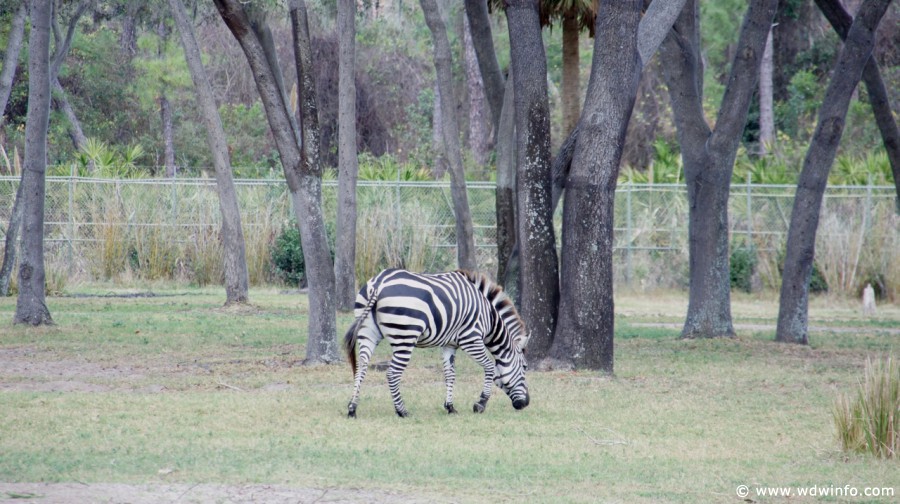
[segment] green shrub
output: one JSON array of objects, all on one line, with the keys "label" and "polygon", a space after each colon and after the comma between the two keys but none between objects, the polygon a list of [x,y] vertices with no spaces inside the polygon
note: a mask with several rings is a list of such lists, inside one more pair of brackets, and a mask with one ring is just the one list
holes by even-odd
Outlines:
[{"label": "green shrub", "polygon": [[843,450],[847,452],[868,453],[883,458],[895,458],[900,452],[900,367],[892,354],[882,360],[867,360],[864,376],[855,394],[839,394],[834,402],[833,415],[837,436]]},{"label": "green shrub", "polygon": [[282,231],[276,238],[272,251],[272,260],[281,280],[287,284],[293,286],[299,286],[305,283],[305,266],[299,230],[295,222],[284,227]]},{"label": "green shrub", "polygon": [[730,274],[731,288],[741,290],[745,292],[750,293],[752,289],[752,278],[756,270],[758,260],[756,247],[752,244],[748,245],[742,244],[734,248],[733,246],[730,261]]}]

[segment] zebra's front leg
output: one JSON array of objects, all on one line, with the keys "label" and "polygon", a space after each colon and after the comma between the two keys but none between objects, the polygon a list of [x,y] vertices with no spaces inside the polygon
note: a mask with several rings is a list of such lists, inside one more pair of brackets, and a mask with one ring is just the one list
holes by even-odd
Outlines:
[{"label": "zebra's front leg", "polygon": [[490,398],[495,374],[495,366],[494,362],[488,355],[487,350],[480,335],[477,334],[470,338],[465,338],[466,342],[459,346],[484,368],[485,378],[482,392],[478,401],[472,406],[475,413],[483,413],[487,403]]},{"label": "zebra's front leg", "polygon": [[348,405],[348,417],[352,418],[356,418],[356,412],[361,386],[366,376],[368,363],[378,341],[374,339],[370,336],[361,334],[359,338],[359,352],[353,394]]},{"label": "zebra's front leg", "polygon": [[397,415],[401,417],[407,417],[409,413],[405,407],[404,403],[400,394],[399,387],[402,375],[409,362],[412,350],[415,344],[415,337],[410,341],[391,341],[392,349],[392,356],[389,368],[386,375],[389,388]]},{"label": "zebra's front leg", "polygon": [[453,395],[455,380],[455,370],[454,366],[455,362],[455,354],[456,348],[450,347],[444,347],[442,352],[443,362],[443,368],[446,387],[446,398],[444,406],[448,413],[453,414],[457,413],[453,405]]}]

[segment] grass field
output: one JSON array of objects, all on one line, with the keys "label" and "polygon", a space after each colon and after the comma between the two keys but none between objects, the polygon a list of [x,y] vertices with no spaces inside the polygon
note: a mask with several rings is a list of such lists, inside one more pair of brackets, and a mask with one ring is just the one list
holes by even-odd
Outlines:
[{"label": "grass field", "polygon": [[[305,352],[306,296],[253,290],[251,308],[223,309],[224,293],[211,289],[158,290],[156,297],[106,297],[108,290],[79,288],[91,297],[60,297],[47,300],[57,325],[39,329],[11,326],[15,298],[0,298],[0,501],[41,502],[41,482],[93,485],[125,484],[143,488],[193,488],[197,484],[257,485],[342,491],[346,501],[489,502],[744,502],[735,489],[747,484],[752,502],[780,502],[788,499],[756,495],[767,487],[856,487],[859,498],[837,497],[827,501],[896,502],[900,493],[899,463],[840,453],[834,433],[830,404],[838,391],[850,390],[861,376],[866,358],[900,348],[900,306],[880,306],[877,319],[864,320],[856,303],[824,298],[812,301],[810,347],[772,343],[777,306],[772,298],[735,296],[733,310],[738,337],[732,340],[680,341],[678,324],[686,309],[685,294],[617,294],[616,373],[612,378],[589,372],[530,373],[531,405],[521,412],[498,390],[482,416],[469,412],[482,383],[480,368],[462,355],[458,360],[457,406],[462,413],[449,417],[442,407],[444,395],[439,352],[417,350],[401,387],[412,417],[400,419],[394,415],[383,372],[371,371],[365,384],[356,421],[344,418],[352,384],[348,365],[300,367]],[[864,497],[868,486],[896,492],[894,497]],[[351,321],[349,316],[338,316],[341,334]],[[175,492],[180,503],[199,498]],[[379,348],[374,361],[386,359],[386,348]]]}]

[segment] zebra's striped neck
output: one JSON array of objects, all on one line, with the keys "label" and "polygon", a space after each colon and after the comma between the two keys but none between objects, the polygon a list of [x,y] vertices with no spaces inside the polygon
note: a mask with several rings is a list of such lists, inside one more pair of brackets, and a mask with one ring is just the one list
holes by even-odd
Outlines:
[{"label": "zebra's striped neck", "polygon": [[465,270],[456,270],[467,278],[485,297],[493,306],[500,320],[501,330],[490,336],[497,337],[507,336],[508,341],[495,341],[490,343],[508,344],[510,348],[523,348],[527,341],[527,333],[524,323],[512,301],[500,285],[493,282],[484,274]]}]

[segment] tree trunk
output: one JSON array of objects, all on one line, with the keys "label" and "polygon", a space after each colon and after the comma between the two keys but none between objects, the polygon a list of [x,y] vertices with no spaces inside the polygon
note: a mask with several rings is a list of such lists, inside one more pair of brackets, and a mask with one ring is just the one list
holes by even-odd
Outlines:
[{"label": "tree trunk", "polygon": [[817,19],[813,18],[813,10],[809,1],[785,0],[780,0],[772,27],[773,37],[773,89],[774,101],[785,102],[790,99],[789,85],[791,80],[798,68],[796,61],[798,55],[810,49],[813,39],[812,32],[820,30]]},{"label": "tree trunk", "polygon": [[65,91],[56,77],[52,75],[52,87],[57,108],[62,111],[67,120],[69,135],[76,151],[81,152],[84,150],[87,143],[87,138],[84,133],[80,123],[68,99]]},{"label": "tree trunk", "polygon": [[563,119],[562,123],[564,135],[568,135],[577,125],[581,112],[580,72],[579,49],[579,37],[580,25],[576,10],[573,6],[563,15],[562,24],[562,105]]},{"label": "tree trunk", "polygon": [[[163,83],[158,99],[160,110],[160,117],[162,130],[164,153],[165,177],[172,178],[176,176],[176,171],[174,141],[174,130],[171,106],[166,94],[166,85]],[[160,38],[158,53],[160,59],[164,57],[168,36],[168,32],[164,20],[160,20],[157,29],[157,33]]]},{"label": "tree trunk", "polygon": [[773,41],[772,30],[770,29],[767,39],[760,68],[759,91],[760,122],[759,145],[759,151],[760,155],[766,155],[774,144],[775,138],[774,106],[773,97]]},{"label": "tree trunk", "polygon": [[730,307],[730,281],[728,227],[728,202],[730,183],[737,151],[758,76],[760,62],[777,2],[773,0],[752,0],[745,16],[726,88],[713,131],[707,126],[702,107],[702,63],[700,58],[699,13],[697,0],[689,0],[663,45],[663,59],[667,62],[665,76],[669,88],[684,165],[689,205],[689,247],[690,289],[688,310],[682,334],[683,338],[734,336]]},{"label": "tree trunk", "polygon": [[431,32],[434,45],[434,61],[441,106],[443,141],[451,175],[451,192],[456,220],[457,256],[459,268],[474,271],[478,269],[474,240],[472,220],[468,202],[464,171],[459,144],[458,121],[452,88],[452,59],[446,31],[436,0],[420,0],[426,22]]},{"label": "tree trunk", "polygon": [[491,119],[488,115],[484,87],[473,44],[470,27],[467,18],[463,18],[464,44],[464,59],[468,100],[469,100],[469,119],[468,123],[469,129],[469,145],[474,160],[477,165],[484,167],[487,163],[491,148]]},{"label": "tree trunk", "polygon": [[497,60],[492,35],[486,0],[465,0],[465,9],[474,48],[484,88],[485,97],[491,112],[492,125],[495,137],[499,134],[499,127],[504,98],[505,87],[504,78]]},{"label": "tree trunk", "polygon": [[614,327],[613,276],[614,197],[627,127],[633,109],[642,67],[637,48],[637,32],[643,4],[643,0],[631,0],[627,2],[601,2],[596,21],[592,71],[579,133],[573,156],[572,167],[566,181],[567,192],[564,204],[561,291],[558,321],[550,354],[552,359],[581,368],[597,369],[609,374],[613,372],[613,331]]},{"label": "tree trunk", "polygon": [[22,203],[22,195],[23,185],[20,179],[11,213],[9,224],[6,231],[3,261],[0,267],[0,296],[5,297],[9,295],[9,289],[13,268],[15,264],[19,243],[18,238],[21,225],[24,207]]},{"label": "tree trunk", "polygon": [[876,29],[891,0],[864,0],[848,33],[819,112],[816,128],[805,158],[799,180],[789,227],[779,307],[776,341],[804,344],[808,344],[808,307],[809,285],[815,254],[815,242],[821,204],[828,177],[844,127],[845,119],[851,97],[870,58]]},{"label": "tree trunk", "polygon": [[357,121],[355,71],[355,30],[356,4],[355,0],[338,0],[338,13],[337,28],[339,43],[338,122],[338,153],[339,157],[338,178],[338,203],[336,233],[335,260],[336,296],[338,310],[349,311],[354,307],[356,292],[356,276],[355,265],[357,204],[356,191],[358,173],[357,142],[356,125]]},{"label": "tree trunk", "polygon": [[144,3],[133,1],[126,4],[126,11],[122,20],[122,30],[120,34],[119,41],[120,59],[126,64],[130,65],[137,51],[137,39],[138,15]]},{"label": "tree trunk", "polygon": [[[294,204],[302,221],[310,222],[309,226],[300,225],[300,231],[309,286],[310,320],[310,334],[304,363],[309,364],[336,362],[339,358],[336,336],[336,311],[334,266],[331,258],[322,206],[322,196],[321,191],[323,170],[320,159],[320,131],[318,119],[318,108],[306,5],[303,0],[290,0],[289,5],[298,87],[300,146],[300,159],[299,170],[301,191],[294,194]],[[312,327],[328,328],[318,335],[312,333]],[[272,61],[277,60],[274,51],[269,57]],[[313,291],[314,284],[320,287]]]},{"label": "tree trunk", "polygon": [[[889,97],[875,58],[871,56],[863,70],[862,78],[865,83],[877,125],[879,128],[892,170],[896,191],[896,212],[900,215],[900,131],[892,113]],[[838,0],[816,0],[817,5],[842,39],[846,38],[853,20]]]},{"label": "tree trunk", "polygon": [[551,199],[550,128],[546,59],[541,33],[538,2],[530,0],[511,0],[506,3],[512,73],[514,81],[517,148],[517,212],[518,220],[517,239],[519,250],[519,274],[520,312],[530,333],[529,354],[539,359],[545,357],[549,351],[556,322],[559,294],[558,262],[552,216]]},{"label": "tree trunk", "polygon": [[[267,53],[240,0],[214,0],[220,15],[241,46],[250,66],[283,166],[300,232],[305,264],[308,272],[309,300],[310,312],[306,363],[333,362],[339,359],[337,351],[334,288],[334,273],[328,246],[321,203],[321,167],[312,165],[313,160],[300,144],[309,145],[312,139],[303,138],[278,77],[280,67],[269,64],[278,61],[274,53]],[[301,27],[300,8],[295,1],[291,1],[292,26],[298,39]],[[301,106],[306,107],[308,95],[301,89]],[[302,85],[304,81],[302,68],[297,70]],[[267,26],[263,25],[259,29],[266,30]]]},{"label": "tree trunk", "polygon": [[34,325],[53,324],[52,318],[45,301],[45,277],[43,247],[44,231],[44,210],[47,137],[49,122],[50,96],[50,58],[49,53],[51,0],[33,0],[31,7],[31,30],[29,44],[29,97],[26,124],[26,135],[24,166],[22,179],[23,229],[22,251],[19,263],[18,294],[14,322]]},{"label": "tree trunk", "polygon": [[497,281],[508,290],[513,299],[516,299],[517,290],[516,280],[507,278],[507,268],[516,240],[516,222],[515,217],[516,201],[515,197],[516,181],[516,149],[513,78],[506,79],[506,89],[504,95],[503,106],[496,138],[497,161],[496,198],[495,208],[496,212],[497,272]]},{"label": "tree trunk", "polygon": [[24,34],[25,19],[27,14],[27,2],[23,1],[13,16],[10,30],[7,40],[7,46],[5,50],[2,71],[0,71],[0,129],[5,123],[5,111],[11,92],[13,81],[17,67],[20,52]]},{"label": "tree trunk", "polygon": [[219,200],[219,208],[222,219],[221,238],[224,250],[224,265],[226,296],[226,306],[234,304],[248,302],[249,279],[246,261],[245,245],[238,202],[234,185],[226,136],[219,115],[213,91],[201,58],[201,53],[194,35],[193,29],[181,0],[168,0],[183,45],[186,61],[193,80],[202,117],[205,124],[214,167]]}]

